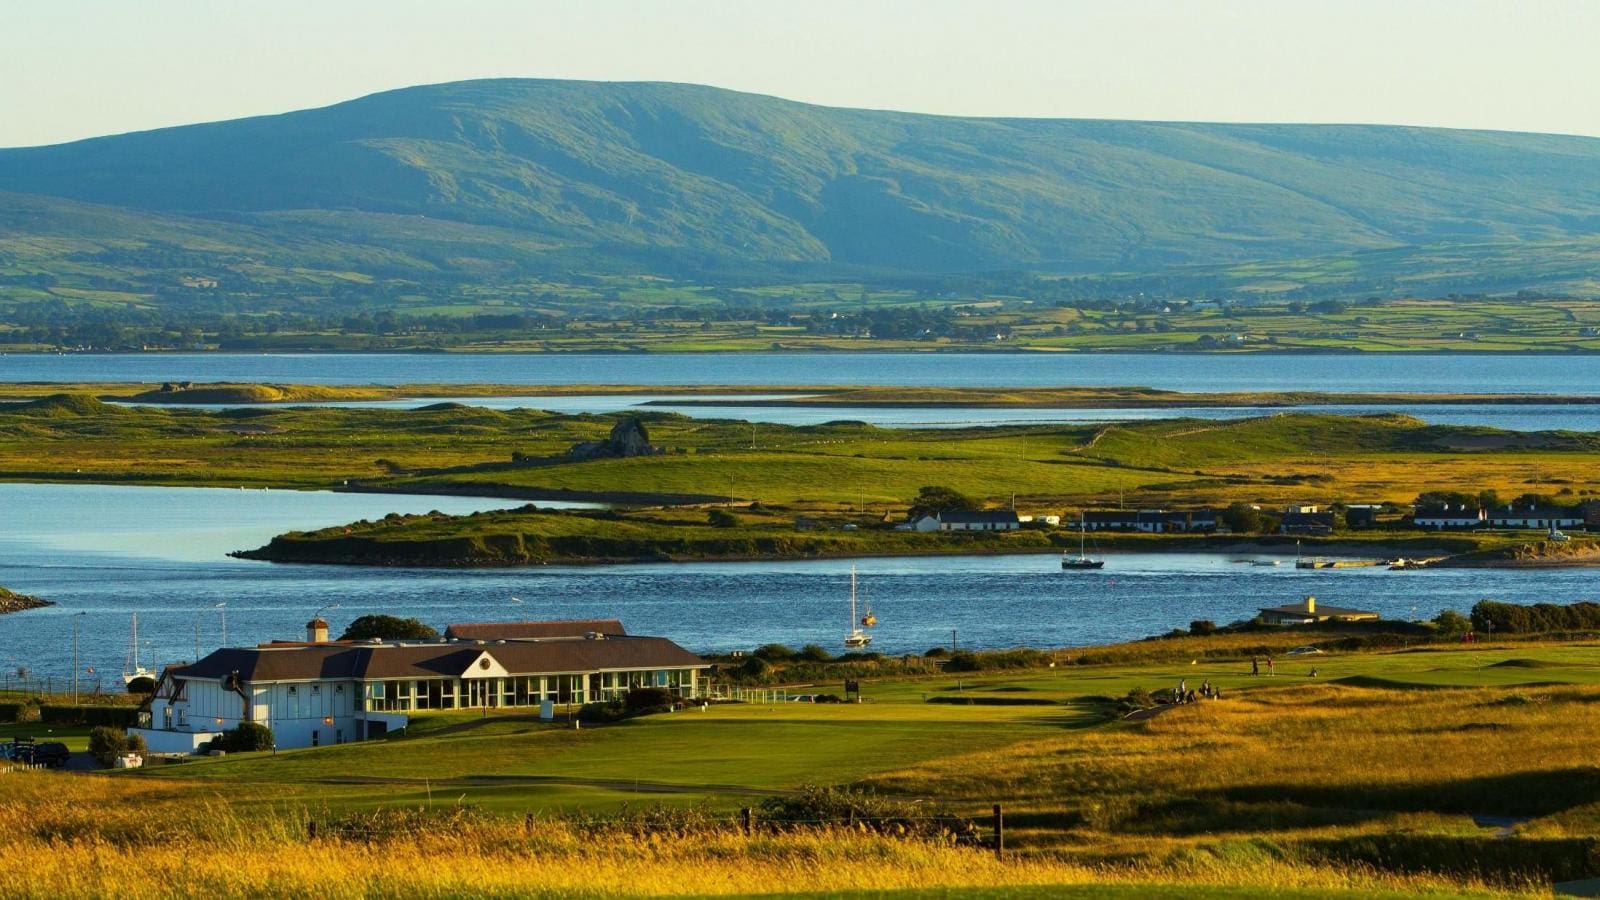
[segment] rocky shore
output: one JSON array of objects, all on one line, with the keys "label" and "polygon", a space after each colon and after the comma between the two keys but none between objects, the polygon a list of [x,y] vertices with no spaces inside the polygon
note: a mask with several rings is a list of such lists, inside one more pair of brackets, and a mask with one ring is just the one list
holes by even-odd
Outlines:
[{"label": "rocky shore", "polygon": [[4,588],[0,588],[0,614],[6,614],[47,607],[54,605],[52,602],[29,596],[14,593]]}]

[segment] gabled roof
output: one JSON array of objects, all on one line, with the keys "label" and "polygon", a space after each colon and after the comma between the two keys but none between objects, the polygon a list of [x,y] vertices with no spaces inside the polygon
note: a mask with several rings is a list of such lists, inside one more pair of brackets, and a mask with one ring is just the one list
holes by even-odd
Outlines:
[{"label": "gabled roof", "polygon": [[571,637],[583,637],[591,633],[620,636],[627,634],[622,623],[615,619],[593,619],[589,620],[566,620],[452,624],[445,630],[445,638],[453,640],[511,640]]},{"label": "gabled roof", "polygon": [[244,682],[445,677],[460,677],[485,653],[511,674],[529,674],[610,670],[702,667],[703,661],[667,638],[614,636],[602,639],[565,638],[484,643],[449,643],[314,645],[220,649],[195,663],[168,669],[171,677],[221,679],[236,671]]},{"label": "gabled roof", "polygon": [[1020,523],[1017,513],[1013,510],[995,510],[943,511],[938,515],[941,522],[961,524],[979,524]]}]

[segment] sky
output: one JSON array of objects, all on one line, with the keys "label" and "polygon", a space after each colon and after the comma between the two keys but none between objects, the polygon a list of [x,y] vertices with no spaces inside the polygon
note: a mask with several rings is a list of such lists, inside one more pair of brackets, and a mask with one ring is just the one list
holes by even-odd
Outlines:
[{"label": "sky", "polygon": [[1365,122],[1600,135],[1600,0],[984,0],[658,0],[559,2],[536,0],[269,0],[9,0],[0,30],[0,146],[28,146],[136,130],[309,108],[406,85],[499,76],[695,82],[830,105],[970,115],[1295,122]]}]

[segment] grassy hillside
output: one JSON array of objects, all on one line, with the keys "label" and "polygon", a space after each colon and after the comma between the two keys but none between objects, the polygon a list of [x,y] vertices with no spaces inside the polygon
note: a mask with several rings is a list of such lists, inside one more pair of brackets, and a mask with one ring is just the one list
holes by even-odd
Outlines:
[{"label": "grassy hillside", "polygon": [[1600,139],[1380,126],[1301,126],[961,118],[828,108],[691,85],[506,79],[407,88],[315,110],[94,139],[59,146],[0,150],[0,296],[37,297],[59,281],[108,300],[132,285],[168,304],[284,289],[393,304],[404,293],[438,296],[470,283],[500,282],[539,294],[541,276],[569,285],[596,274],[661,275],[712,283],[816,275],[891,276],[1003,270],[1114,275],[1135,292],[1185,266],[1234,266],[1181,274],[1196,284],[1332,280],[1352,289],[1382,284],[1390,271],[1412,269],[1409,285],[1495,282],[1499,289],[1548,283],[1526,260],[1548,255],[1563,283],[1586,280],[1594,254]]}]

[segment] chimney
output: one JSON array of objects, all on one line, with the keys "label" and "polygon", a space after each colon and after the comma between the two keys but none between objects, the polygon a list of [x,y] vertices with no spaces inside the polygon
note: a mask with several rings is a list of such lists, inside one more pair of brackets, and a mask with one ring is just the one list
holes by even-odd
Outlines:
[{"label": "chimney", "polygon": [[1311,595],[1307,595],[1305,599],[1306,612],[1309,614],[1315,614],[1316,610],[1316,598]]},{"label": "chimney", "polygon": [[314,643],[328,642],[329,638],[328,633],[329,623],[319,616],[312,619],[306,626],[306,641]]}]

